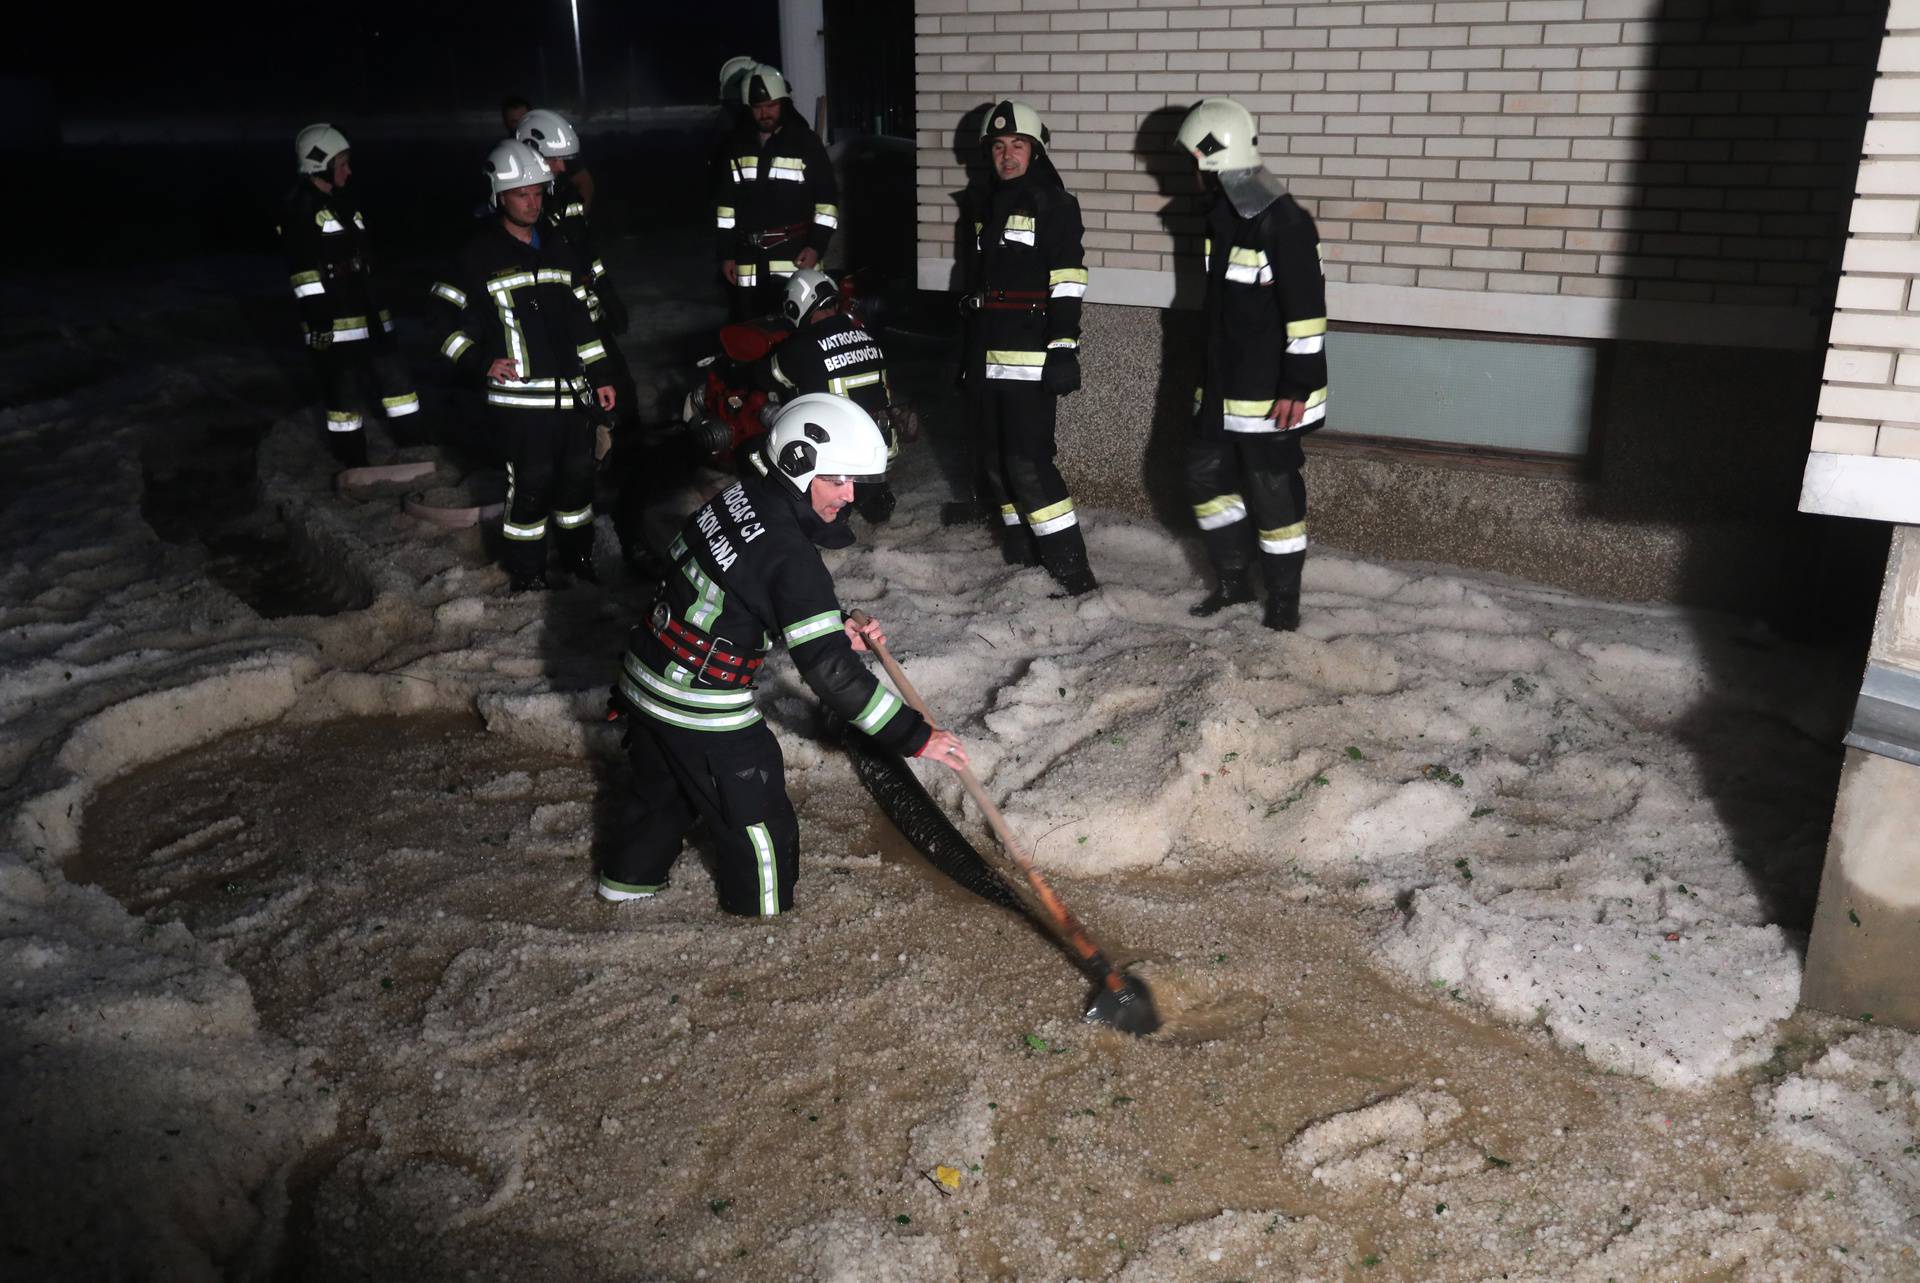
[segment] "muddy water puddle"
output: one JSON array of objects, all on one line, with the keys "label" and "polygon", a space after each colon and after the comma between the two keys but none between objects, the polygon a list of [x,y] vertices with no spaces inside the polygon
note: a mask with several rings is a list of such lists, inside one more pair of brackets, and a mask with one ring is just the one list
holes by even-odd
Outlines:
[{"label": "muddy water puddle", "polygon": [[[1291,903],[1262,877],[1081,880],[1059,888],[1098,936],[1152,986],[1168,1029],[1143,1041],[1079,1023],[1086,983],[1034,929],[929,873],[884,821],[848,804],[844,780],[801,792],[804,854],[798,913],[767,923],[722,916],[695,850],[657,901],[613,907],[589,894],[592,852],[617,822],[617,771],[506,745],[463,717],[353,720],[245,733],[131,774],[94,799],[71,878],[99,884],[149,919],[180,919],[248,979],[269,1030],[319,1050],[343,1101],[341,1135],[299,1189],[286,1277],[316,1279],[377,1271],[440,1278],[808,1278],[831,1257],[862,1278],[898,1267],[923,1278],[1126,1279],[1565,1277],[1612,1241],[1692,1211],[1789,1215],[1807,1184],[1759,1135],[1745,1083],[1687,1096],[1601,1073],[1532,1032],[1486,1024],[1461,1004],[1386,979],[1368,959],[1385,921],[1372,909]],[[1717,1261],[1674,1258],[1651,1278],[1744,1277]]]}]

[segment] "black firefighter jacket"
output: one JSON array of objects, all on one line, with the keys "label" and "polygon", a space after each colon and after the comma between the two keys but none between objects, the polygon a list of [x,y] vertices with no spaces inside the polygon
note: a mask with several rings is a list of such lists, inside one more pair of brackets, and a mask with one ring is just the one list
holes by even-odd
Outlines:
[{"label": "black firefighter jacket", "polygon": [[[784,109],[779,128],[763,142],[751,119],[731,136],[725,176],[716,195],[717,258],[738,263],[766,261],[773,272],[788,273],[794,270],[794,256],[809,245],[823,258],[838,222],[837,188],[827,151],[808,123],[788,104]],[[780,231],[791,232],[789,239],[762,247],[754,245],[753,236]]]},{"label": "black firefighter jacket", "polygon": [[626,309],[605,266],[592,231],[586,206],[573,181],[573,172],[556,175],[541,218],[543,233],[549,229],[564,241],[571,251],[576,282],[575,293],[588,305],[593,321],[607,320],[617,331],[625,328]]},{"label": "black firefighter jacket", "polygon": [[323,193],[303,176],[287,197],[279,230],[293,290],[307,334],[330,332],[334,343],[355,342],[393,329],[390,313],[379,307],[371,279],[366,221],[352,193],[345,186]]},{"label": "black firefighter jacket", "polygon": [[[593,368],[607,356],[586,305],[576,294],[577,279],[571,265],[571,249],[548,229],[537,227],[539,246],[530,245],[509,234],[496,217],[487,219],[461,253],[452,280],[435,282],[431,292],[451,309],[440,350],[468,380],[486,382],[488,404],[509,409],[578,409],[581,383],[599,387],[606,379]],[[495,380],[487,373],[494,361],[506,357],[518,363],[518,380]]]},{"label": "black firefighter jacket", "polygon": [[1310,431],[1325,422],[1329,384],[1324,347],[1327,319],[1317,232],[1312,218],[1288,195],[1283,195],[1254,219],[1241,218],[1221,193],[1206,214],[1205,385],[1194,394],[1201,430],[1270,435],[1280,430],[1271,416],[1277,398],[1306,402],[1299,432]]},{"label": "black firefighter jacket", "polygon": [[965,273],[966,290],[978,303],[971,322],[966,377],[1039,383],[1049,348],[1078,349],[1081,305],[1088,285],[1082,246],[1083,227],[1079,205],[1043,157],[1038,156],[1023,177],[975,192],[968,203],[976,243]]},{"label": "black firefighter jacket", "polygon": [[899,451],[889,423],[890,393],[884,351],[859,320],[845,311],[799,328],[768,355],[768,383],[782,401],[810,393],[831,393],[851,399],[872,417],[889,441],[891,458]]},{"label": "black firefighter jacket", "polygon": [[843,628],[843,612],[815,541],[844,533],[826,525],[783,477],[768,475],[765,454],[756,451],[741,480],[695,511],[669,549],[671,563],[652,620],[633,629],[615,690],[633,712],[682,729],[721,732],[742,729],[761,721],[751,689],[689,668],[659,642],[655,629],[677,620],[732,655],[750,658],[769,652],[776,638],[786,646],[803,679],[828,708],[888,749],[916,755],[932,733],[926,722],[873,676],[855,654]]}]

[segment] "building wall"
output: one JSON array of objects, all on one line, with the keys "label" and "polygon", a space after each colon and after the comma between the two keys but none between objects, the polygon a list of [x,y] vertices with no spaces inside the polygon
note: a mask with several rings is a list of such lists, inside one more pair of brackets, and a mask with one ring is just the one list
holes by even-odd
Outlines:
[{"label": "building wall", "polygon": [[[1776,613],[1805,612],[1815,589],[1854,578],[1843,562],[1872,542],[1794,512],[1879,51],[1887,0],[1435,0],[1419,3],[1120,0],[915,0],[918,278],[923,289],[951,288],[959,194],[974,177],[983,109],[1003,96],[1026,98],[1050,121],[1053,159],[1083,207],[1089,275],[1085,390],[1060,407],[1061,468],[1086,499],[1190,528],[1176,484],[1191,382],[1191,321],[1179,310],[1199,303],[1198,184],[1171,135],[1200,96],[1233,95],[1257,113],[1267,160],[1319,223],[1329,288],[1330,427],[1308,445],[1313,539],[1367,553],[1501,569],[1601,595],[1689,600]],[[1342,418],[1341,388],[1380,375],[1341,353],[1340,329],[1388,326],[1411,342],[1449,343],[1448,334],[1593,342],[1600,362],[1583,460],[1560,473],[1502,471],[1415,455],[1342,450],[1342,432],[1380,430]],[[1920,226],[1920,194],[1899,207]],[[1911,394],[1920,422],[1920,367]]]},{"label": "building wall", "polygon": [[1819,406],[1800,506],[1806,510],[1920,525],[1920,0],[1892,0],[1858,173]]},{"label": "building wall", "polygon": [[1023,96],[1049,118],[1055,162],[1083,204],[1094,298],[1123,304],[1175,302],[1175,274],[1197,258],[1190,166],[1169,144],[1181,114],[1200,96],[1234,95],[1258,115],[1268,161],[1319,221],[1338,319],[1549,334],[1691,339],[1716,316],[1734,340],[1799,345],[1814,340],[1809,308],[1823,315],[1872,75],[1885,0],[1465,0],[1424,3],[1149,3],[1132,0],[916,0],[921,282],[937,288],[954,241],[953,193],[965,185],[982,105],[999,96]]}]

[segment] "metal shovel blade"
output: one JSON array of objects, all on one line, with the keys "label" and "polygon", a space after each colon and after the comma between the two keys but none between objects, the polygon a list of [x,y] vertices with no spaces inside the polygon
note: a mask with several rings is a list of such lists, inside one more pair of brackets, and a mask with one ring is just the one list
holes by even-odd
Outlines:
[{"label": "metal shovel blade", "polygon": [[1147,985],[1137,977],[1123,976],[1118,991],[1104,982],[1096,989],[1084,1016],[1088,1023],[1103,1024],[1132,1035],[1143,1036],[1153,1033],[1162,1025]]}]

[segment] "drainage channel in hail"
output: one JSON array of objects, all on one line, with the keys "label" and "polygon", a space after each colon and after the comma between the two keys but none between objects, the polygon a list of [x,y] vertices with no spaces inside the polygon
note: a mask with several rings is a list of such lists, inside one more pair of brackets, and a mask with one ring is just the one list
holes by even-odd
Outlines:
[{"label": "drainage channel in hail", "polygon": [[836,1262],[861,1278],[910,1268],[929,1278],[1223,1279],[1288,1268],[1406,1279],[1555,1276],[1630,1235],[1651,1265],[1703,1278],[1698,1215],[1792,1221],[1816,1195],[1760,1135],[1746,1083],[1686,1096],[1603,1074],[1532,1032],[1490,1026],[1456,1003],[1384,979],[1366,960],[1382,922],[1360,906],[1294,903],[1260,875],[1084,881],[1063,889],[1166,998],[1171,1033],[1142,1040],[1084,1027],[1075,1017],[1086,986],[1051,945],[1009,913],[938,886],[887,840],[845,771],[800,771],[804,859],[796,914],[765,923],[720,914],[698,835],[662,897],[616,908],[590,895],[592,853],[630,822],[617,769],[506,745],[464,717],[418,717],[251,730],[145,768],[100,791],[69,877],[102,886],[136,913],[218,940],[252,989],[267,1031],[317,1050],[343,1104],[340,1138],[296,1190],[291,1276],[318,1279],[373,1269],[427,1279],[636,1274],[754,1278],[806,1276]]}]

